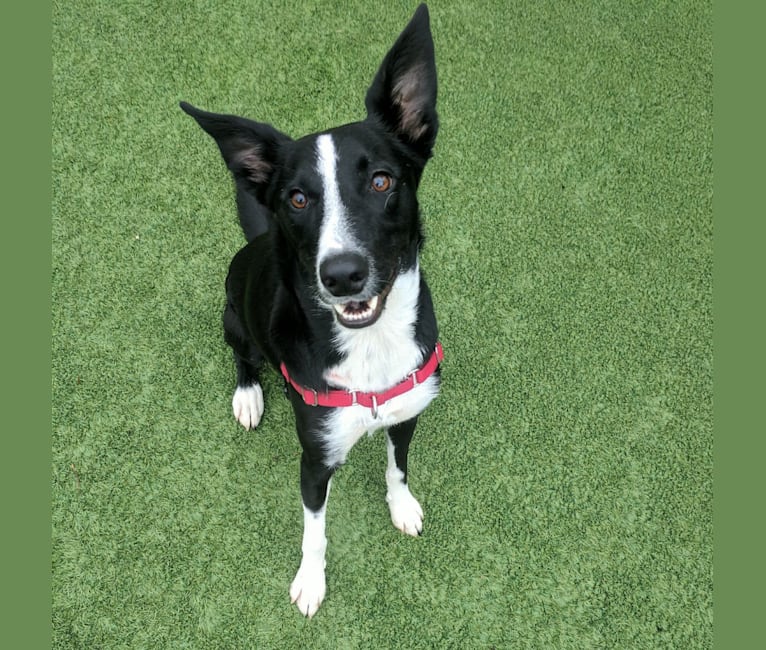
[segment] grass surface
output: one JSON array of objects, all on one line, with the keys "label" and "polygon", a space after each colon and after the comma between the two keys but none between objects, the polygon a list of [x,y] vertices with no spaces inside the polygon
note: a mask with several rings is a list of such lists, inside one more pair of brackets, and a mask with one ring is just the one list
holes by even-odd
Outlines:
[{"label": "grass surface", "polygon": [[712,28],[708,2],[431,2],[439,74],[441,132],[420,192],[428,240],[422,262],[432,287],[446,351],[443,393],[421,420],[411,455],[411,487],[427,511],[424,537],[409,540],[392,528],[384,500],[385,447],[382,435],[360,442],[336,477],[328,513],[328,596],[310,623],[288,604],[287,589],[299,562],[302,519],[297,477],[300,450],[276,374],[265,375],[267,410],[258,432],[245,433],[229,413],[235,372],[219,326],[227,261],[241,244],[229,180],[214,144],[177,107],[178,99],[267,121],[294,136],[363,117],[363,95],[381,59],[415,8],[413,3],[170,1],[54,1],[53,212],[53,623],[55,648],[706,648],[712,646]]}]

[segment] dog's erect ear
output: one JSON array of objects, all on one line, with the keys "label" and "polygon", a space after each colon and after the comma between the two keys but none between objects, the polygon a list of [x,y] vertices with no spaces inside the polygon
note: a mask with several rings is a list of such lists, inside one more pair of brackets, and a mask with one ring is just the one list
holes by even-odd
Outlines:
[{"label": "dog's erect ear", "polygon": [[365,103],[369,117],[379,120],[424,159],[430,158],[438,128],[438,120],[436,110],[437,79],[434,55],[434,47],[429,24],[429,13],[425,4],[421,4],[408,24],[384,59],[367,93]]},{"label": "dog's erect ear", "polygon": [[248,181],[257,186],[267,183],[274,169],[279,147],[292,139],[267,124],[255,122],[238,116],[210,113],[196,108],[185,102],[181,102],[180,107],[197,121],[201,128],[214,138],[229,169],[236,178]]}]

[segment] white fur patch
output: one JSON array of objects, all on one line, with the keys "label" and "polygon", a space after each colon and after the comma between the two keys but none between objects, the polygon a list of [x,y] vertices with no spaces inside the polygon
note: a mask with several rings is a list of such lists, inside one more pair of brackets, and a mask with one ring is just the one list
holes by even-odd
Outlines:
[{"label": "white fur patch", "polygon": [[317,159],[317,171],[322,181],[323,195],[323,215],[318,244],[317,263],[317,278],[319,278],[319,268],[321,264],[330,254],[345,251],[361,250],[361,246],[355,240],[348,224],[347,210],[341,198],[337,175],[337,154],[332,136],[328,134],[318,136],[316,143]]},{"label": "white fur patch", "polygon": [[304,530],[302,548],[303,553],[301,563],[289,591],[291,602],[295,604],[304,616],[311,618],[315,614],[322,602],[326,592],[325,569],[325,554],[327,543],[325,535],[325,524],[326,503],[319,512],[315,513],[304,507]]},{"label": "white fur patch", "polygon": [[[401,381],[423,362],[423,355],[415,341],[414,334],[420,283],[418,267],[400,275],[395,281],[382,314],[376,324],[360,329],[349,329],[336,324],[335,340],[339,348],[346,356],[341,363],[327,371],[325,378],[334,386],[348,390],[382,392]],[[328,465],[342,464],[354,444],[365,434],[408,420],[422,412],[438,393],[438,379],[432,376],[413,389],[381,405],[375,418],[371,409],[361,406],[352,406],[334,410],[324,422],[323,433]]]},{"label": "white fur patch", "polygon": [[401,274],[396,278],[378,321],[368,328],[352,329],[334,323],[334,340],[340,352],[345,355],[343,362],[327,371],[326,378],[337,386],[351,390],[374,391],[384,391],[403,379],[422,362],[422,354],[414,338],[420,285],[419,267]]},{"label": "white fur patch", "polygon": [[419,503],[411,493],[408,486],[404,481],[404,474],[396,465],[394,453],[394,446],[387,435],[388,466],[386,473],[386,479],[387,489],[386,500],[388,504],[392,521],[395,527],[404,533],[413,536],[417,536],[423,531],[423,510]]},{"label": "white fur patch", "polygon": [[232,407],[235,418],[247,429],[252,429],[256,428],[260,421],[264,410],[264,401],[261,387],[257,382],[251,386],[247,387],[238,386],[235,391],[232,401]]}]

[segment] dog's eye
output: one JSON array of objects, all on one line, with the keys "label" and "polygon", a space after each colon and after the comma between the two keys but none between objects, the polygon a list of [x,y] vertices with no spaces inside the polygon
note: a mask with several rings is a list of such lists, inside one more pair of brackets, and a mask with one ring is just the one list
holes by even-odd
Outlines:
[{"label": "dog's eye", "polygon": [[299,190],[293,190],[290,195],[290,202],[293,207],[300,210],[306,207],[308,203],[308,200],[305,194]]},{"label": "dog's eye", "polygon": [[383,192],[388,191],[391,187],[393,182],[391,176],[383,172],[379,172],[374,175],[372,179],[371,184],[372,189],[378,192]]}]

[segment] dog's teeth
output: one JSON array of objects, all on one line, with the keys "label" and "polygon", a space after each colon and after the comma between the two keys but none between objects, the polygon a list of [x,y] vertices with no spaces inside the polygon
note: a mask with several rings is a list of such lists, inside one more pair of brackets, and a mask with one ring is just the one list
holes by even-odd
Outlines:
[{"label": "dog's teeth", "polygon": [[350,301],[346,303],[333,305],[334,309],[342,321],[351,322],[362,321],[371,318],[378,308],[379,302],[379,296],[375,296],[366,301]]}]

